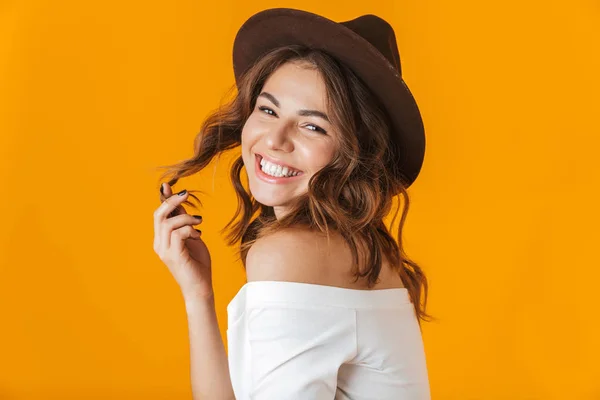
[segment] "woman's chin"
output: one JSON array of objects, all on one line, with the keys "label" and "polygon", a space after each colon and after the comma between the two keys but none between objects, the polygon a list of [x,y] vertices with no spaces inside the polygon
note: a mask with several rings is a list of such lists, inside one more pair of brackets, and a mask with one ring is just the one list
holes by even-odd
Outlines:
[{"label": "woman's chin", "polygon": [[279,200],[276,196],[260,193],[256,193],[252,192],[252,195],[255,200],[259,203],[265,206],[273,207],[282,205],[286,201],[283,199]]},{"label": "woman's chin", "polygon": [[261,180],[251,178],[249,182],[249,188],[253,198],[260,204],[271,207],[280,206],[287,204],[299,194],[298,192],[300,188],[296,185],[276,185],[261,181]]}]

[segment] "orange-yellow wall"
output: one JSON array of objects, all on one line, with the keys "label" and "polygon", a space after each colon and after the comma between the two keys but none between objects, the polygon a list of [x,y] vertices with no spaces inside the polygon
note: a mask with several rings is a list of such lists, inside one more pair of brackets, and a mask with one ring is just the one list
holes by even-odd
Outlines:
[{"label": "orange-yellow wall", "polygon": [[[0,399],[191,399],[186,317],[178,287],[153,250],[152,213],[159,204],[157,167],[191,156],[193,139],[205,117],[232,83],[231,48],[236,29],[255,11],[276,6],[303,8],[341,21],[372,12],[389,20],[397,32],[405,79],[420,105],[427,132],[427,153],[422,173],[410,191],[413,200],[405,235],[407,253],[425,269],[430,281],[429,311],[441,320],[423,327],[433,399],[600,399],[599,245],[600,39],[600,8],[595,1],[553,2],[409,1],[217,1],[4,1],[0,10]],[[227,159],[174,187],[205,190],[202,233],[212,253],[221,332],[226,330],[226,305],[245,280],[241,264],[235,263],[236,249],[226,247],[219,231],[235,212],[235,198],[227,177]]]}]

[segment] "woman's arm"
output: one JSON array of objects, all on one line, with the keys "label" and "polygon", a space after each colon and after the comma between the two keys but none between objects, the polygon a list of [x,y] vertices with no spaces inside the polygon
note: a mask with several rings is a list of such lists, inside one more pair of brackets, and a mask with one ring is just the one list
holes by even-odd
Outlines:
[{"label": "woman's arm", "polygon": [[218,327],[214,303],[214,294],[212,286],[211,259],[208,248],[201,238],[201,232],[192,227],[202,222],[201,217],[188,215],[183,205],[189,194],[186,189],[174,195],[169,184],[163,183],[161,187],[161,204],[154,214],[154,250],[169,269],[181,289],[185,303],[188,321],[191,359],[191,386],[194,400],[203,399],[228,400],[235,399],[229,374],[228,361]]},{"label": "woman's arm", "polygon": [[236,400],[231,383],[227,357],[218,326],[214,301],[214,294],[209,296],[201,295],[184,295],[189,330],[191,383],[194,400]]}]

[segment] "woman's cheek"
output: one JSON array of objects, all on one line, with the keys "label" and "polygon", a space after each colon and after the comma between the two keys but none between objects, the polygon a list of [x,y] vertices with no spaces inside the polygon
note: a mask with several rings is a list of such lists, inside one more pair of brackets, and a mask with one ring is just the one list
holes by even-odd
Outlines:
[{"label": "woman's cheek", "polygon": [[245,124],[244,129],[249,137],[251,137],[255,135],[260,129],[260,122],[251,116],[247,121],[246,126]]}]

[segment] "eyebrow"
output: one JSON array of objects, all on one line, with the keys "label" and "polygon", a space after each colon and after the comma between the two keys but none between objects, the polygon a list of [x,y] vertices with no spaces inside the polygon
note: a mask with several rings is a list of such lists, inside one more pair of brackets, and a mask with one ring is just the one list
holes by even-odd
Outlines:
[{"label": "eyebrow", "polygon": [[[298,111],[298,115],[303,116],[312,116],[319,117],[330,123],[328,116],[324,113],[320,111],[316,110],[302,109]],[[280,104],[278,100],[271,94],[267,92],[261,92],[258,97],[264,97],[271,101],[274,105],[280,108]]]}]

